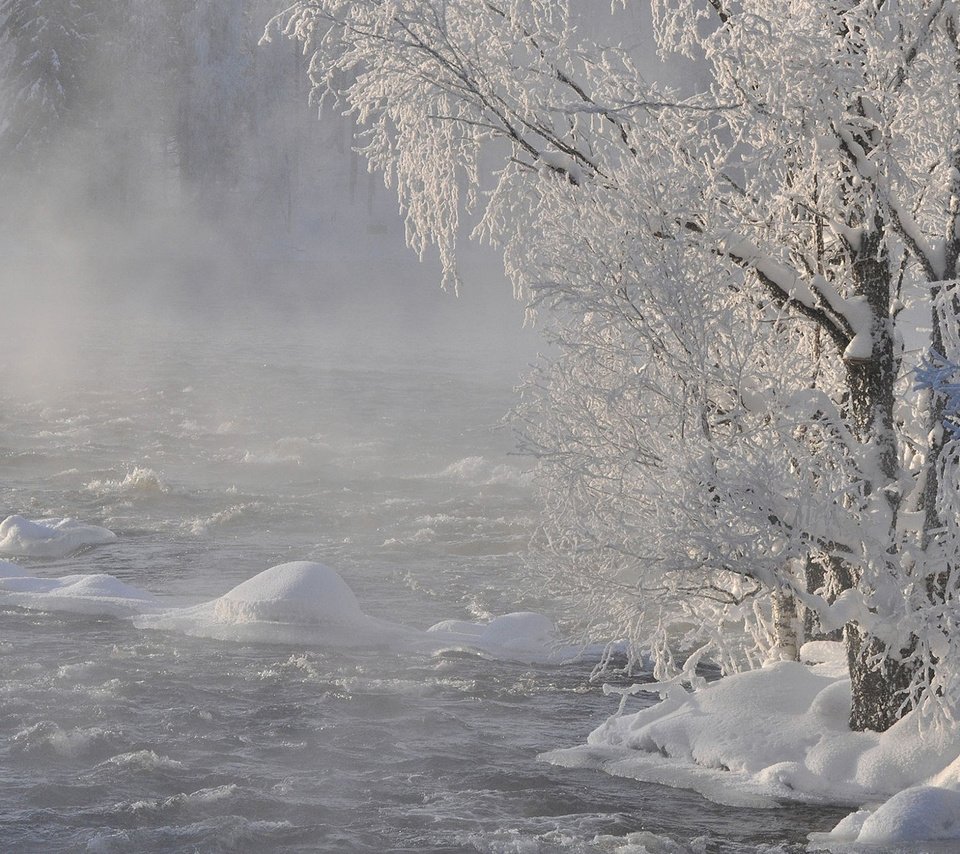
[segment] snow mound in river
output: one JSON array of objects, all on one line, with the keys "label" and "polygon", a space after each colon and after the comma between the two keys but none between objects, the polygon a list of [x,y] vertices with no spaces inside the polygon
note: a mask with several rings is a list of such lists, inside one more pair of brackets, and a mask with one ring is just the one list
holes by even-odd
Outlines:
[{"label": "snow mound in river", "polygon": [[102,527],[84,524],[70,518],[30,520],[18,515],[10,515],[0,523],[0,554],[12,556],[44,557],[51,558],[64,557],[85,547],[107,543],[116,540],[116,535],[111,531]]},{"label": "snow mound in river", "polygon": [[497,617],[484,624],[459,620],[445,620],[430,627],[427,631],[438,644],[437,653],[452,652],[467,652],[491,658],[512,660],[524,663],[537,663],[563,659],[563,653],[571,650],[559,648],[554,625],[546,616],[532,612],[515,612]]},{"label": "snow mound in river", "polygon": [[133,622],[140,628],[179,631],[191,635],[218,639],[257,642],[343,644],[367,643],[376,644],[418,633],[398,625],[375,619],[364,614],[352,590],[335,571],[321,564],[307,561],[296,561],[274,566],[238,585],[217,599],[191,607],[167,610],[159,614],[138,616]]},{"label": "snow mound in river", "polygon": [[241,583],[213,602],[214,615],[217,621],[239,623],[266,621],[271,622],[287,622],[355,624],[364,622],[365,618],[354,593],[335,571],[319,563],[296,561],[275,566]]},{"label": "snow mound in river", "polygon": [[96,616],[125,617],[151,610],[157,610],[160,602],[150,593],[129,585],[110,575],[104,574],[84,574],[70,575],[58,578],[36,578],[23,575],[4,575],[4,567],[0,565],[0,605],[11,606],[48,612],[64,612]]},{"label": "snow mound in river", "polygon": [[885,733],[849,731],[850,685],[837,668],[843,645],[822,643],[811,649],[819,660],[813,666],[792,662],[775,662],[759,670],[727,677],[691,692],[678,681],[634,686],[628,693],[659,692],[662,702],[629,714],[618,713],[590,734],[587,745],[543,754],[542,758],[560,766],[598,768],[617,776],[692,789],[717,802],[740,807],[772,807],[786,800],[876,806],[851,814],[830,833],[811,836],[818,846],[839,851],[859,850],[860,845],[888,846],[896,844],[960,839],[960,731],[922,731],[916,716],[910,714]]},{"label": "snow mound in river", "polygon": [[960,840],[960,791],[936,786],[918,786],[906,789],[896,794],[873,811],[865,809],[857,811],[846,818],[829,834],[816,835],[828,847],[835,843],[856,843],[870,846],[953,840]]},{"label": "snow mound in river", "polygon": [[583,647],[559,644],[553,623],[545,616],[530,612],[511,613],[482,624],[450,619],[437,624],[425,632],[368,616],[347,584],[333,569],[315,562],[295,561],[272,567],[243,582],[215,600],[189,607],[172,609],[133,618],[138,628],[182,632],[190,635],[231,641],[346,646],[373,646],[388,645],[429,654],[466,652],[487,658],[532,663],[562,663],[583,657]]}]

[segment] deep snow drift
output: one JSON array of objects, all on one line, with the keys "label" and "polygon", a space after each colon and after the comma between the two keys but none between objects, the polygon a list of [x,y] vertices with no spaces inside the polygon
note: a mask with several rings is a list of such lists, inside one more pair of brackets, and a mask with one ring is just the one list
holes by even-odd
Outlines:
[{"label": "deep snow drift", "polygon": [[804,646],[803,655],[809,663],[775,662],[760,670],[729,676],[690,693],[679,681],[635,686],[624,693],[660,692],[661,703],[631,714],[618,713],[590,734],[587,745],[543,754],[543,759],[562,766],[598,768],[617,776],[693,789],[714,801],[740,807],[773,807],[785,800],[866,805],[839,824],[831,833],[816,836],[816,845],[849,849],[851,844],[883,845],[960,839],[960,733],[928,731],[922,735],[916,715],[909,715],[885,733],[851,732],[847,724],[850,708],[850,684],[845,672],[843,645],[822,642]]}]

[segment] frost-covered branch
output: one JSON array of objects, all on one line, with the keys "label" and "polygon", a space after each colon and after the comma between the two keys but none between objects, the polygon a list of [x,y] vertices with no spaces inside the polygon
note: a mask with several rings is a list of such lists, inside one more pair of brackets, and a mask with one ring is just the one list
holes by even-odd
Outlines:
[{"label": "frost-covered branch", "polygon": [[336,97],[359,122],[361,152],[396,186],[413,248],[438,247],[447,280],[456,280],[456,248],[464,215],[473,222],[472,234],[502,251],[506,271],[556,346],[526,390],[519,414],[543,484],[545,514],[535,559],[556,595],[568,595],[578,611],[657,650],[666,670],[674,648],[708,645],[724,668],[761,662],[792,597],[833,626],[844,620],[853,664],[854,727],[885,728],[897,719],[907,702],[960,709],[960,681],[943,662],[960,656],[960,642],[933,628],[936,613],[954,599],[956,448],[931,428],[953,404],[929,383],[920,395],[911,390],[904,321],[918,305],[936,314],[931,343],[956,338],[958,304],[949,285],[960,259],[960,56],[955,4],[947,0],[785,5],[765,0],[653,0],[654,33],[661,56],[684,55],[702,77],[692,91],[676,91],[618,43],[616,21],[605,31],[592,6],[569,0],[302,0],[279,17],[285,31],[309,50],[316,95]]}]

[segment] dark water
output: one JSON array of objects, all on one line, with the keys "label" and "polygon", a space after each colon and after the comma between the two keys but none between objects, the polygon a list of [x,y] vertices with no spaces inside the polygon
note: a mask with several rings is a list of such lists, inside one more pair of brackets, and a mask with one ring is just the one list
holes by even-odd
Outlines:
[{"label": "dark water", "polygon": [[[591,665],[539,666],[366,646],[326,649],[302,645],[243,645],[137,630],[127,621],[7,609],[0,612],[0,850],[6,851],[363,851],[616,852],[627,853],[804,851],[807,832],[828,829],[847,811],[799,807],[759,812],[716,806],[691,793],[538,763],[538,752],[579,743],[616,705],[590,678]],[[338,569],[371,615],[422,628],[444,618],[479,619],[524,607],[548,610],[549,600],[520,599],[521,552],[536,520],[536,500],[522,460],[508,455],[514,440],[496,424],[512,402],[517,359],[480,367],[458,354],[365,352],[329,347],[321,333],[242,325],[216,337],[200,326],[161,336],[147,326],[121,334],[127,346],[119,357],[109,329],[93,330],[74,360],[33,372],[7,355],[6,374],[21,378],[3,390],[0,413],[0,513],[70,517],[112,528],[119,540],[67,558],[23,561],[36,576],[104,571],[180,604],[208,599],[274,564],[297,559],[318,560]]]}]

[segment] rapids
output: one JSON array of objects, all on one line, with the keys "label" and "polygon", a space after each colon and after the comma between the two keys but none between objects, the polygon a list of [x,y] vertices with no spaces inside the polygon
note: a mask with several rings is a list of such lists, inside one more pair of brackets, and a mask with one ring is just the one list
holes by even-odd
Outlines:
[{"label": "rapids", "polygon": [[[0,847],[7,851],[214,851],[651,852],[779,852],[804,850],[807,832],[828,829],[847,811],[793,806],[775,810],[732,810],[686,792],[538,762],[541,751],[577,744],[615,708],[591,677],[592,663],[530,664],[450,649],[441,655],[391,642],[325,645],[318,637],[287,637],[281,643],[138,628],[129,619],[5,605],[0,609]],[[183,610],[216,599],[268,567],[292,561],[315,561],[336,568],[369,618],[414,629],[483,634],[471,624],[516,611],[550,612],[549,599],[520,590],[521,554],[537,518],[527,460],[510,455],[514,438],[499,426],[522,366],[516,358],[486,359],[482,370],[463,352],[359,353],[331,346],[309,324],[282,333],[250,323],[214,336],[202,324],[178,330],[176,342],[159,337],[144,324],[123,334],[141,343],[121,360],[114,360],[110,330],[90,335],[79,367],[46,378],[6,383],[0,393],[0,512],[30,519],[75,519],[118,534],[68,550],[5,557],[36,578],[105,574]],[[513,619],[547,633],[541,617]],[[351,595],[338,591],[356,621]]]}]

